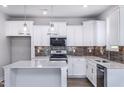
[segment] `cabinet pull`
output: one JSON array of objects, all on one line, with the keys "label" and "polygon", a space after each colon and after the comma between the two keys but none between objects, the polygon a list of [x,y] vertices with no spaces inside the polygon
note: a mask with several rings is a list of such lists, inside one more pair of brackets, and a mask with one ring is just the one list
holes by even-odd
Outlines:
[{"label": "cabinet pull", "polygon": [[86,68],[88,68],[88,65],[86,65]]},{"label": "cabinet pull", "polygon": [[93,67],[92,69],[92,74],[93,72]]}]

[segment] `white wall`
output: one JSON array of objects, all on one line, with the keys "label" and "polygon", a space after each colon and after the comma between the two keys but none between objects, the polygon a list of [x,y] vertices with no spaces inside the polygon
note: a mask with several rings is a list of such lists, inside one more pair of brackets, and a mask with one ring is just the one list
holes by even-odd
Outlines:
[{"label": "white wall", "polygon": [[5,35],[5,23],[6,19],[5,21],[6,17],[4,14],[0,13],[0,80],[3,79],[3,71],[2,66],[6,65],[10,63],[10,41]]}]

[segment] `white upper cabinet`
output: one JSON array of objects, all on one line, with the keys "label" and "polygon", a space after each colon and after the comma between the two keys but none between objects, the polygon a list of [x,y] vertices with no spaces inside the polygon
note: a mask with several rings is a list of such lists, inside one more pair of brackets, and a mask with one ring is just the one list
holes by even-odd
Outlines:
[{"label": "white upper cabinet", "polygon": [[82,46],[83,42],[83,32],[82,25],[68,25],[67,28],[67,46]]},{"label": "white upper cabinet", "polygon": [[49,22],[54,25],[54,31],[53,32],[57,34],[59,36],[66,36],[66,22]]},{"label": "white upper cabinet", "polygon": [[124,23],[124,6],[120,6],[115,8],[114,8],[112,12],[108,15],[106,19],[107,25],[107,46],[109,50],[111,46],[124,46],[124,25],[123,27]]},{"label": "white upper cabinet", "polygon": [[33,32],[32,41],[34,46],[49,46],[50,45],[49,40],[50,42],[50,36],[48,34],[49,26],[45,25],[41,26],[39,25],[35,25],[33,28]]},{"label": "white upper cabinet", "polygon": [[124,46],[124,6],[120,6],[120,25],[119,23],[120,27],[120,33],[119,42],[119,46]]},{"label": "white upper cabinet", "polygon": [[115,9],[107,18],[107,44],[108,46],[112,46],[119,45],[119,8]]},{"label": "white upper cabinet", "polygon": [[95,44],[95,21],[87,21],[83,22],[83,46],[94,46]]},{"label": "white upper cabinet", "polygon": [[95,26],[95,36],[96,46],[105,46],[106,44],[106,26],[105,21],[96,21]]},{"label": "white upper cabinet", "polygon": [[24,21],[7,21],[6,24],[6,36],[31,36],[32,29],[33,25],[33,21],[27,21],[26,24],[27,22],[28,31],[24,32]]}]

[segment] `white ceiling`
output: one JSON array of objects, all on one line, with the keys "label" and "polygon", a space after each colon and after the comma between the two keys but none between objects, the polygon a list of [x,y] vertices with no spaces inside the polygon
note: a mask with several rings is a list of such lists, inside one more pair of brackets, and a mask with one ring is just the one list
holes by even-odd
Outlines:
[{"label": "white ceiling", "polygon": [[[89,5],[88,7],[84,8],[83,5],[57,5],[51,6],[54,8],[50,8],[52,7],[49,5],[29,5],[27,6],[26,7],[26,13],[27,17],[94,17],[100,14],[109,8],[113,6],[107,5]],[[24,15],[24,6],[22,5],[10,5],[7,7],[0,6],[0,11],[8,15],[8,16],[15,17],[23,17]],[[48,14],[47,15],[43,15],[42,12],[43,10],[41,9],[46,9],[48,10]]]}]

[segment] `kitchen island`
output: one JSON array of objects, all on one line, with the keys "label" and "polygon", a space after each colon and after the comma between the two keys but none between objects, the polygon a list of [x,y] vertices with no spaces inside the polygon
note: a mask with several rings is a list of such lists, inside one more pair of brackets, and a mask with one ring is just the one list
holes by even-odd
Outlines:
[{"label": "kitchen island", "polygon": [[33,60],[35,61],[21,61],[14,63],[11,64],[3,67],[4,69],[4,73],[5,87],[66,87],[67,85],[67,66],[66,62],[54,61],[49,61],[43,60],[37,61]]}]

